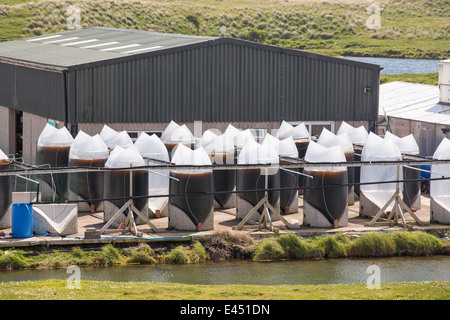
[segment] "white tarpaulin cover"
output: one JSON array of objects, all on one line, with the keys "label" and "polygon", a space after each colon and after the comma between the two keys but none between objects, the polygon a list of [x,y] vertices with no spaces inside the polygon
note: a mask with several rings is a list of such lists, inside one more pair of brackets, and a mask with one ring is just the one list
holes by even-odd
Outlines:
[{"label": "white tarpaulin cover", "polygon": [[73,138],[65,126],[59,129],[47,123],[40,135],[37,143],[38,147],[70,147],[73,141]]},{"label": "white tarpaulin cover", "polygon": [[[444,179],[442,180],[431,180],[430,185],[430,195],[439,205],[447,210],[450,210],[450,179]],[[438,160],[450,160],[450,141],[448,138],[444,138],[436,150],[433,156],[433,159]],[[431,167],[431,179],[435,178],[450,177],[450,164],[432,164]]]},{"label": "white tarpaulin cover", "polygon": [[[384,206],[396,191],[396,183],[382,183],[385,181],[393,181],[397,179],[397,165],[373,165],[369,166],[362,166],[360,181],[362,184],[360,187],[361,190],[368,199],[380,208]],[[394,142],[382,138],[371,132],[363,148],[361,156],[361,161],[399,161],[402,159],[400,150]],[[393,201],[386,210],[391,211],[394,204]],[[399,192],[403,191],[403,185],[400,181],[399,186]],[[399,170],[399,179],[402,180],[402,172]],[[372,182],[379,182],[381,183],[369,184],[363,184]]]},{"label": "white tarpaulin cover", "polygon": [[339,135],[343,133],[347,133],[349,136],[353,144],[360,145],[364,145],[366,142],[368,137],[368,133],[364,126],[360,126],[356,128],[343,121],[337,133],[337,135]]},{"label": "white tarpaulin cover", "polygon": [[132,147],[133,143],[128,133],[124,130],[119,132],[113,129],[106,125],[105,124],[100,133],[100,136],[103,140],[107,146],[108,148],[113,149],[117,146],[124,148]]},{"label": "white tarpaulin cover", "polygon": [[97,134],[93,136],[88,135],[84,131],[80,130],[74,140],[71,146],[69,154],[69,159],[91,160],[98,159],[107,159],[109,155],[109,151],[106,145],[101,137]]},{"label": "white tarpaulin cover", "polygon": [[[134,145],[149,166],[156,165],[161,165],[162,163],[153,160],[158,160],[166,162],[169,162],[169,155],[166,147],[159,137],[155,134],[150,136],[144,132],[140,134]],[[165,195],[169,194],[169,170],[163,169],[156,171],[149,170],[149,180],[148,184],[149,188],[149,195]],[[154,213],[156,213],[158,209],[161,212],[168,202],[168,197],[149,197],[148,205],[150,210]]]}]

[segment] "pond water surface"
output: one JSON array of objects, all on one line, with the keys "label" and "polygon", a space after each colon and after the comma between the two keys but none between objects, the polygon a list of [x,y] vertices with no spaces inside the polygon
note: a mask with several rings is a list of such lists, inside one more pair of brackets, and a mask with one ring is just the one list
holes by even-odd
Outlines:
[{"label": "pond water surface", "polygon": [[[233,262],[219,262],[189,265],[118,266],[103,268],[84,267],[80,268],[82,280],[116,281],[132,281],[136,282],[145,281],[165,283],[208,284],[218,285],[223,284],[259,284],[270,285],[293,284],[324,284],[347,283],[365,283],[372,272],[367,269],[373,265],[379,266],[381,282],[445,281],[450,282],[450,256],[435,256],[433,257],[396,257],[377,259],[336,259],[309,261],[298,260],[273,262],[251,262],[247,261]],[[54,270],[34,270],[6,271],[0,272],[0,282],[52,279],[66,279],[70,276],[64,268]]]}]

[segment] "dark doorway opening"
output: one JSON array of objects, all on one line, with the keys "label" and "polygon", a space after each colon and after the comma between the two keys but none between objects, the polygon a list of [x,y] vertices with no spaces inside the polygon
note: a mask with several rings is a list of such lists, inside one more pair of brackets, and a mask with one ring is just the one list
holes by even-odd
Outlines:
[{"label": "dark doorway opening", "polygon": [[16,129],[15,150],[15,157],[18,158],[22,158],[23,154],[23,112],[18,110],[16,110]]}]

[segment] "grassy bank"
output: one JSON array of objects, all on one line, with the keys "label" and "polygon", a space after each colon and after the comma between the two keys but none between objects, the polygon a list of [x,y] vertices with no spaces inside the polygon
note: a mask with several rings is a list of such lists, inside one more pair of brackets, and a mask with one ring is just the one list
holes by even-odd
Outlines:
[{"label": "grassy bank", "polygon": [[428,256],[446,254],[450,253],[450,244],[428,233],[399,231],[390,233],[365,233],[357,236],[341,234],[305,239],[293,234],[285,234],[256,241],[246,234],[229,232],[217,232],[213,235],[191,243],[161,245],[142,243],[129,247],[116,247],[111,244],[105,245],[97,250],[85,250],[79,247],[54,249],[44,248],[34,249],[30,251],[11,249],[0,252],[0,270],[56,268],[65,268],[70,265],[87,266],[100,266],[105,267],[115,265],[140,264],[177,264],[200,263],[208,261],[233,260],[240,259],[259,261],[290,259],[312,259],[374,257],[413,256]]},{"label": "grassy bank", "polygon": [[[230,0],[128,0],[87,0],[76,3],[81,11],[80,15],[82,28],[98,25],[108,27],[147,30],[161,32],[220,36],[219,28],[223,25],[227,27],[227,36],[269,44],[294,48],[330,55],[399,57],[435,59],[449,58],[450,53],[448,46],[450,26],[447,0],[399,0],[395,1],[381,0],[377,1],[380,11],[380,28],[376,29],[367,27],[367,19],[376,12],[368,10],[368,6],[373,3],[363,0],[350,1],[338,0],[325,1],[315,0],[292,1],[270,0],[246,0],[242,1]],[[68,6],[75,4],[71,1],[59,0],[28,1],[22,0],[9,0],[0,5],[0,41],[9,40],[63,31],[67,30]]]},{"label": "grassy bank", "polygon": [[425,84],[433,85],[437,86],[438,84],[438,73],[427,73],[425,74],[405,74],[383,75],[383,73],[380,77],[380,84],[396,81],[400,81]]},{"label": "grassy bank", "polygon": [[129,299],[136,300],[144,299],[159,300],[290,300],[348,300],[352,299],[369,300],[448,300],[450,296],[450,284],[443,282],[382,283],[380,289],[368,289],[365,284],[297,285],[282,285],[272,286],[250,285],[193,285],[169,283],[132,282],[81,281],[79,290],[67,288],[67,280],[45,280],[33,282],[16,282],[0,283],[0,300],[125,300]]}]

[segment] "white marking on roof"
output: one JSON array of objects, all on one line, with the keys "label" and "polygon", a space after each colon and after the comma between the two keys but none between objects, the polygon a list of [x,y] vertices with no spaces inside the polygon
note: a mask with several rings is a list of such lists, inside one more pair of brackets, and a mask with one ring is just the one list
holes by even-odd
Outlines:
[{"label": "white marking on roof", "polygon": [[139,44],[133,44],[129,45],[126,45],[117,47],[113,47],[105,49],[101,49],[100,51],[110,51],[124,49],[138,46],[142,46]]},{"label": "white marking on roof", "polygon": [[100,41],[99,39],[88,39],[90,40],[85,40],[74,42],[62,44],[60,45],[63,46],[77,45],[79,44],[95,42]]},{"label": "white marking on roof", "polygon": [[122,52],[121,53],[127,54],[139,52],[155,50],[156,49],[162,48],[164,46],[154,46],[152,47],[142,48],[128,51]]},{"label": "white marking on roof", "polygon": [[103,43],[92,45],[81,47],[82,48],[87,49],[100,47],[105,46],[117,44],[120,42],[114,41],[112,42]]},{"label": "white marking on roof", "polygon": [[50,36],[42,37],[25,40],[31,42],[43,40],[51,39],[63,36],[61,35],[52,35]]},{"label": "white marking on roof", "polygon": [[44,43],[48,44],[57,43],[68,41],[79,39],[79,37],[70,37],[72,38],[67,38],[63,39],[55,40],[47,42]]}]

